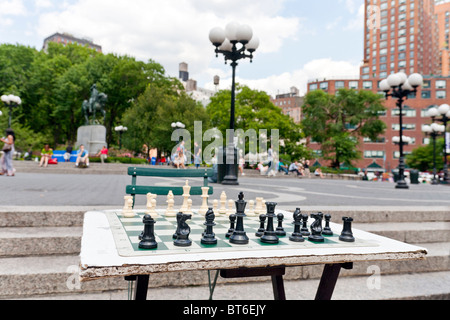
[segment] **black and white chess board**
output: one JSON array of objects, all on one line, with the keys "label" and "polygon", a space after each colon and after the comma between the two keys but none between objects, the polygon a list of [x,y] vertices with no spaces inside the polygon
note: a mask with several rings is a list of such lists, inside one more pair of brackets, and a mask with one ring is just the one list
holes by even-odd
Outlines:
[{"label": "black and white chess board", "polygon": [[284,211],[276,211],[284,214],[285,218],[283,225],[287,236],[280,236],[279,244],[269,244],[261,242],[260,238],[255,235],[260,225],[259,217],[244,217],[244,229],[249,239],[249,243],[244,245],[233,244],[225,237],[230,227],[229,216],[216,214],[214,232],[218,241],[216,245],[205,245],[201,243],[202,234],[205,230],[205,217],[198,214],[194,209],[191,221],[187,221],[191,229],[190,238],[193,244],[188,247],[175,247],[173,236],[177,228],[176,217],[164,217],[164,210],[157,210],[159,216],[155,218],[154,232],[158,247],[154,249],[147,250],[139,248],[139,237],[144,229],[143,219],[145,215],[144,211],[135,210],[135,218],[124,218],[121,210],[105,212],[111,228],[116,246],[119,255],[125,257],[151,256],[200,253],[205,254],[209,252],[215,253],[222,252],[278,250],[288,250],[297,249],[312,250],[312,255],[318,247],[340,248],[349,247],[378,247],[378,242],[361,239],[357,239],[352,243],[340,241],[339,236],[342,230],[342,225],[332,224],[334,235],[325,237],[325,241],[321,243],[311,242],[306,236],[304,242],[291,242],[288,237],[294,232],[292,213]]}]

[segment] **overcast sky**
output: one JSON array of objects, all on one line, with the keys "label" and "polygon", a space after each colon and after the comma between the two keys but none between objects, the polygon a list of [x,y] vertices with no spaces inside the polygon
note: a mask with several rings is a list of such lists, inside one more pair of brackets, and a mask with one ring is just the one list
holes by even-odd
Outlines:
[{"label": "overcast sky", "polygon": [[168,75],[178,77],[179,62],[188,62],[190,78],[197,80],[200,87],[213,88],[213,76],[220,75],[222,89],[230,84],[231,67],[225,65],[222,57],[216,59],[213,47],[209,41],[209,31],[216,26],[225,27],[228,22],[235,21],[250,25],[262,42],[252,65],[248,60],[240,62],[237,72],[238,81],[273,95],[288,92],[291,86],[296,86],[305,94],[307,80],[321,77],[358,76],[363,53],[364,0],[188,0],[0,0],[0,43],[18,43],[41,49],[44,38],[56,32],[66,32],[77,36],[90,38],[103,47],[104,53],[114,53],[132,56],[140,60],[152,59],[164,66]]}]

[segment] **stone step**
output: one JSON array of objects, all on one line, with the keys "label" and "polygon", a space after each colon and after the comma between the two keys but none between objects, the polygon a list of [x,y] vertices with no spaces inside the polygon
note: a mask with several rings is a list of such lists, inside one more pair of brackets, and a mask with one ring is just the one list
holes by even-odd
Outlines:
[{"label": "stone step", "polygon": [[[302,213],[307,214],[314,213],[320,211],[331,214],[333,222],[340,224],[340,218],[344,216],[350,216],[354,218],[355,224],[360,223],[364,223],[423,222],[450,222],[450,207],[429,207],[425,208],[415,207],[401,207],[397,208],[387,207],[302,207]],[[95,211],[111,209],[117,209],[117,207],[75,207],[71,206],[63,207],[52,206],[44,207],[20,207],[13,206],[0,208],[0,227],[61,227],[82,226],[84,214],[88,211]],[[138,205],[138,209],[143,209]]]},{"label": "stone step", "polygon": [[81,247],[81,243],[82,227],[42,227],[38,228],[32,227],[26,228],[0,228],[0,257],[27,256],[49,255],[68,254],[79,254]]},{"label": "stone step", "polygon": [[[127,289],[128,283],[122,278],[106,279],[83,283],[78,283],[78,276],[79,256],[71,254],[72,255],[0,258],[0,298],[14,297],[14,298],[38,295],[61,294],[94,294],[92,293]],[[369,277],[374,270],[378,270],[383,276],[399,274],[439,272],[450,272],[450,259],[448,250],[450,243],[427,243],[419,246],[427,248],[429,252],[426,259],[421,261],[402,261],[392,262],[386,261],[362,263],[355,264],[353,270],[342,270],[342,278],[360,276]],[[208,284],[208,275],[206,271],[195,271],[182,273],[168,273],[153,275],[151,280],[150,287],[159,288],[204,286]],[[292,281],[298,280],[319,279],[323,271],[323,266],[307,266],[303,267],[287,268],[285,279]],[[256,283],[267,280],[263,278],[245,278],[243,279],[219,279],[219,284],[246,283]]]},{"label": "stone step", "polygon": [[398,222],[396,223],[367,223],[361,224],[355,223],[354,228],[376,234],[399,241],[414,244],[419,243],[450,242],[450,222]]}]

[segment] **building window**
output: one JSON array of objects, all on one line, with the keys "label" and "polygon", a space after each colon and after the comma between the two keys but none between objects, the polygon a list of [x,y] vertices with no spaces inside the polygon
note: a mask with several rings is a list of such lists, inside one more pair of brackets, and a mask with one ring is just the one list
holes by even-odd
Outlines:
[{"label": "building window", "polygon": [[436,88],[439,89],[445,89],[446,87],[446,81],[444,80],[436,80]]},{"label": "building window", "polygon": [[446,91],[442,90],[438,90],[437,92],[436,90],[436,98],[439,99],[446,99]]},{"label": "building window", "polygon": [[431,91],[427,90],[422,90],[421,95],[422,99],[430,99],[431,97]]},{"label": "building window", "polygon": [[318,88],[317,84],[313,83],[315,84],[310,84],[309,86],[309,90],[312,91],[319,89]]},{"label": "building window", "polygon": [[343,81],[336,81],[335,84],[335,89],[340,89],[345,88],[345,82]]},{"label": "building window", "polygon": [[372,89],[373,85],[372,81],[364,81],[363,84],[363,89],[370,89],[368,90]]},{"label": "building window", "polygon": [[373,159],[383,159],[385,155],[385,152],[383,151],[373,151],[367,150],[369,151],[364,151],[364,158]]},{"label": "building window", "polygon": [[324,82],[320,83],[320,89],[323,90],[328,90],[328,82]]}]

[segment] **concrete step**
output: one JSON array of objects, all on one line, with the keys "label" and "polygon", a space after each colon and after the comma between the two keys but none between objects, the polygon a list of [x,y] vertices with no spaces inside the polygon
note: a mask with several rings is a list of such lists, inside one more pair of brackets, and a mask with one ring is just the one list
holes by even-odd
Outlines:
[{"label": "concrete step", "polygon": [[[419,273],[381,276],[375,282],[373,276],[351,277],[342,277],[338,280],[332,300],[450,300],[450,271],[448,272],[441,272]],[[272,284],[266,279],[255,283],[218,284],[215,290],[213,298],[217,301],[230,301],[253,300],[257,301],[273,299]],[[209,286],[152,288],[148,290],[148,300],[163,301],[207,300],[209,296]],[[89,293],[77,293],[34,295],[17,297],[13,299],[30,300],[127,300],[128,293],[125,289],[105,292]],[[313,300],[319,283],[319,279],[297,280],[285,281],[285,292],[288,300]]]},{"label": "concrete step", "polygon": [[82,227],[41,227],[39,228],[31,227],[29,228],[0,228],[0,257],[29,256],[68,254],[79,254],[81,247],[81,243]]},{"label": "concrete step", "polygon": [[[387,207],[302,207],[302,213],[307,214],[314,213],[320,211],[331,214],[333,222],[340,224],[339,219],[344,216],[350,216],[354,218],[355,224],[409,222],[450,222],[450,207],[429,207],[425,208],[415,207],[401,207],[397,208]],[[41,207],[20,207],[13,206],[0,208],[0,227],[61,227],[82,226],[84,214],[88,211],[95,211],[111,209],[117,209],[117,207],[78,207],[74,206],[60,207],[55,206]],[[142,209],[139,205],[137,208]]]},{"label": "concrete step", "polygon": [[[129,284],[122,278],[106,279],[83,283],[78,283],[78,276],[79,256],[71,254],[71,255],[24,257],[14,257],[0,258],[0,297],[10,297],[17,298],[36,295],[61,294],[77,294],[81,293],[89,295],[93,293],[126,289]],[[353,270],[343,270],[341,274],[343,278],[359,276],[368,276],[372,274],[374,267],[383,275],[393,275],[424,272],[450,272],[450,256],[448,250],[450,243],[419,244],[428,249],[429,253],[424,261],[402,261],[392,262],[386,261],[362,263],[355,264]],[[208,284],[208,274],[205,270],[181,273],[168,273],[153,275],[150,287],[158,288],[204,286]],[[306,266],[304,267],[287,268],[285,279],[291,281],[299,280],[318,279],[322,276],[323,266]],[[264,278],[245,278],[243,279],[219,279],[219,284],[248,283],[257,283],[268,280]]]},{"label": "concrete step", "polygon": [[399,241],[413,244],[420,243],[445,242],[450,242],[450,222],[406,222],[394,223],[391,222],[387,223],[364,223],[366,224],[355,223],[354,228],[376,234]]}]

